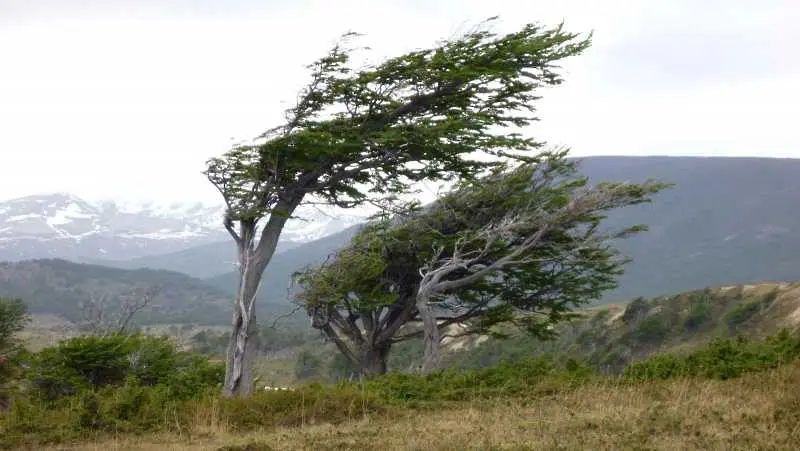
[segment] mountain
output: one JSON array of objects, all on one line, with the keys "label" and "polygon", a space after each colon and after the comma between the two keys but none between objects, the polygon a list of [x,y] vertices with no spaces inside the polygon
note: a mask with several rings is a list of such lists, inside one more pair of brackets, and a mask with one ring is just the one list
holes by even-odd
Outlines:
[{"label": "mountain", "polygon": [[147,269],[127,270],[55,259],[43,259],[0,263],[0,297],[19,297],[24,300],[30,312],[36,314],[54,314],[72,321],[81,320],[80,303],[94,298],[107,297],[109,312],[113,312],[119,305],[119,298],[137,288],[160,287],[160,291],[150,307],[137,314],[137,320],[144,324],[159,323],[177,323],[190,322],[204,324],[227,324],[230,320],[230,295],[202,281],[182,274],[168,271]]},{"label": "mountain", "polygon": [[793,207],[800,204],[800,159],[664,157],[592,157],[583,160],[582,171],[594,182],[607,180],[641,182],[649,178],[675,183],[675,187],[658,194],[652,204],[638,205],[612,212],[606,224],[611,227],[629,224],[648,224],[649,231],[619,242],[618,248],[633,259],[620,279],[619,288],[603,297],[604,302],[626,300],[639,296],[659,296],[712,286],[779,280],[800,280],[800,237],[794,231],[800,229],[800,209]]},{"label": "mountain", "polygon": [[[219,263],[221,267],[205,272],[204,277],[228,271],[232,246],[230,238],[222,226],[223,207],[198,203],[160,205],[153,203],[129,203],[110,201],[88,202],[67,192],[18,198],[0,203],[0,261],[15,261],[40,258],[57,258],[132,268],[149,267],[187,271],[179,264],[170,263],[170,259],[149,259],[153,256],[178,252],[198,246],[215,243],[211,249],[217,249],[203,261]],[[347,217],[334,219],[315,209],[308,208],[299,212],[307,220],[291,219],[282,237],[282,248],[290,248],[292,244],[306,242],[343,229],[360,219]],[[197,262],[192,257],[183,262]]]},{"label": "mountain", "polygon": [[[581,171],[594,183],[605,181],[642,182],[650,178],[675,183],[675,187],[658,194],[653,203],[628,207],[611,213],[604,225],[611,227],[646,223],[651,230],[617,243],[620,250],[633,259],[620,279],[619,287],[603,296],[602,303],[625,300],[640,296],[657,296],[724,284],[753,283],[768,280],[800,280],[800,235],[794,232],[800,227],[800,181],[800,159],[665,157],[581,157]],[[264,278],[264,299],[285,300],[291,272],[309,263],[322,261],[332,251],[345,245],[352,235],[339,233],[274,256]],[[236,286],[235,273],[228,273],[208,280],[218,288],[232,292]]]},{"label": "mountain", "polygon": [[[181,272],[199,278],[209,278],[229,273],[236,265],[236,247],[232,239],[226,234],[226,240],[193,247],[170,253],[146,256],[124,261],[98,261],[98,263],[115,267],[133,269],[145,267],[150,268],[164,269]],[[298,248],[306,242],[315,242],[313,238],[318,237],[320,242],[325,243],[329,241],[328,237],[351,227],[362,219],[358,217],[343,216],[338,218],[321,217],[318,224],[307,223],[303,229],[297,228],[294,222],[300,219],[292,219],[287,223],[288,233],[282,236],[276,250],[275,258],[284,253]],[[320,248],[328,249],[323,243]],[[306,249],[298,252],[310,252]],[[289,256],[290,261],[295,256]]]}]

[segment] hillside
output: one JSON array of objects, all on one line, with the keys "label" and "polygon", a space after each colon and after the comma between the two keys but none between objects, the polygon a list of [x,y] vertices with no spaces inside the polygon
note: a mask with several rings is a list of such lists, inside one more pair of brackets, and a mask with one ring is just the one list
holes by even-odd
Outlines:
[{"label": "hillside", "polygon": [[605,372],[617,373],[630,363],[657,352],[687,352],[704,346],[718,338],[732,338],[738,335],[758,339],[771,335],[784,328],[796,331],[800,328],[800,282],[787,283],[767,283],[709,288],[646,300],[640,297],[625,305],[607,305],[581,311],[581,318],[558,326],[559,337],[552,341],[543,341],[516,334],[507,340],[487,339],[473,349],[448,354],[446,360],[447,366],[464,367],[483,367],[509,360],[513,361],[531,355],[553,354],[561,358],[585,359]]},{"label": "hillside", "polygon": [[635,259],[620,279],[620,287],[603,298],[604,302],[623,301],[639,296],[651,297],[720,285],[755,283],[767,280],[800,280],[800,236],[794,233],[800,226],[800,210],[786,207],[796,204],[800,196],[800,159],[661,157],[592,157],[583,160],[582,168],[592,181],[613,180],[639,182],[652,178],[677,184],[674,188],[660,193],[652,204],[636,206],[617,211],[609,217],[608,225],[639,223],[649,224],[649,232],[619,242],[619,248]]},{"label": "hillside", "polygon": [[[649,178],[675,183],[675,187],[658,194],[652,204],[634,206],[613,212],[606,222],[608,227],[636,224],[648,224],[650,231],[619,242],[618,248],[633,259],[620,279],[619,287],[602,298],[601,303],[622,302],[638,296],[652,297],[725,284],[755,283],[766,280],[800,280],[800,236],[791,231],[800,229],[800,209],[786,207],[800,200],[800,159],[663,157],[581,157],[582,172],[594,183],[605,181],[642,182]],[[346,244],[351,235],[342,232],[296,248],[275,257],[265,275],[265,299],[284,300],[291,272],[308,263],[322,261],[332,251]],[[235,275],[230,273],[209,280],[217,287],[230,291],[235,289]]]},{"label": "hillside", "polygon": [[122,295],[137,287],[160,286],[161,290],[151,309],[141,312],[136,318],[142,323],[179,322],[194,322],[204,324],[223,324],[229,322],[230,308],[230,296],[200,280],[175,272],[148,269],[126,270],[95,265],[74,263],[63,260],[48,260],[0,263],[0,296],[24,298],[30,312],[52,314],[74,321],[80,319],[79,303],[94,297],[109,296],[109,307],[115,306],[114,298]]}]

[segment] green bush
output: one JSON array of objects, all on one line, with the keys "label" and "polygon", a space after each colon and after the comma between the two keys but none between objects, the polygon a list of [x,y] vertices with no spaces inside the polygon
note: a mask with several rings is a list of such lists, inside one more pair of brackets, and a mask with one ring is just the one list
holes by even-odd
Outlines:
[{"label": "green bush", "polygon": [[696,376],[720,379],[734,378],[746,373],[768,369],[800,357],[800,336],[793,334],[787,330],[783,330],[761,342],[755,342],[742,337],[731,340],[716,340],[707,347],[683,356],[671,354],[655,355],[630,365],[623,371],[623,378],[630,381],[640,381],[652,379],[663,379]]},{"label": "green bush", "polygon": [[756,301],[751,301],[742,303],[736,306],[736,307],[726,314],[725,319],[726,323],[731,330],[736,330],[750,319],[761,310],[762,304],[760,300]]},{"label": "green bush", "polygon": [[377,394],[383,399],[402,403],[423,401],[428,402],[457,401],[486,397],[523,395],[551,390],[554,386],[569,387],[575,382],[582,381],[596,374],[586,364],[572,360],[568,360],[559,365],[546,357],[536,359],[526,359],[513,363],[502,363],[494,367],[471,370],[445,370],[426,376],[415,374],[392,373],[363,383],[366,389]]},{"label": "green bush", "polygon": [[52,401],[62,397],[75,395],[87,390],[132,383],[145,386],[163,385],[175,399],[187,399],[221,383],[225,369],[219,364],[212,364],[200,357],[180,352],[165,338],[118,334],[106,336],[83,336],[62,341],[58,345],[27,356],[25,375],[33,395],[45,400]]},{"label": "green bush", "polygon": [[645,344],[660,344],[666,339],[669,333],[669,329],[663,317],[659,314],[653,314],[643,319],[637,323],[633,332],[632,336],[637,342]]},{"label": "green bush", "polygon": [[699,330],[711,321],[712,315],[711,303],[707,295],[703,294],[696,296],[692,304],[687,316],[684,321],[684,328],[688,331],[693,332]]}]

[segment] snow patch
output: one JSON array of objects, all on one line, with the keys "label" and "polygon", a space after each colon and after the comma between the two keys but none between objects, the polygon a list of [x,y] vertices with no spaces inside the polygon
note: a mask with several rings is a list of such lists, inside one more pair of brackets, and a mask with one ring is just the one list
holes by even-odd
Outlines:
[{"label": "snow patch", "polygon": [[18,215],[10,217],[5,220],[5,222],[16,222],[23,221],[28,219],[39,218],[42,216],[38,214],[21,214],[23,215]]},{"label": "snow patch", "polygon": [[55,215],[46,219],[47,224],[51,226],[62,225],[70,223],[74,219],[89,219],[94,217],[94,215],[85,213],[81,207],[75,203],[71,203],[64,208],[56,211]]}]

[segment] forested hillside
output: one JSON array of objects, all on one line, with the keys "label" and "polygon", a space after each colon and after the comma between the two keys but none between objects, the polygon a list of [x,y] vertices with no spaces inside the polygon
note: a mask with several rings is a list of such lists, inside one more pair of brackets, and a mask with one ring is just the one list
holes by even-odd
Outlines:
[{"label": "forested hillside", "polygon": [[106,296],[109,313],[118,309],[121,297],[138,288],[159,287],[159,292],[152,304],[138,314],[136,319],[144,323],[175,322],[188,322],[204,324],[218,324],[227,322],[230,312],[230,296],[200,280],[175,272],[148,269],[128,270],[50,259],[7,263],[0,263],[0,296],[23,298],[32,313],[52,313],[73,321],[81,319],[80,303]]}]

